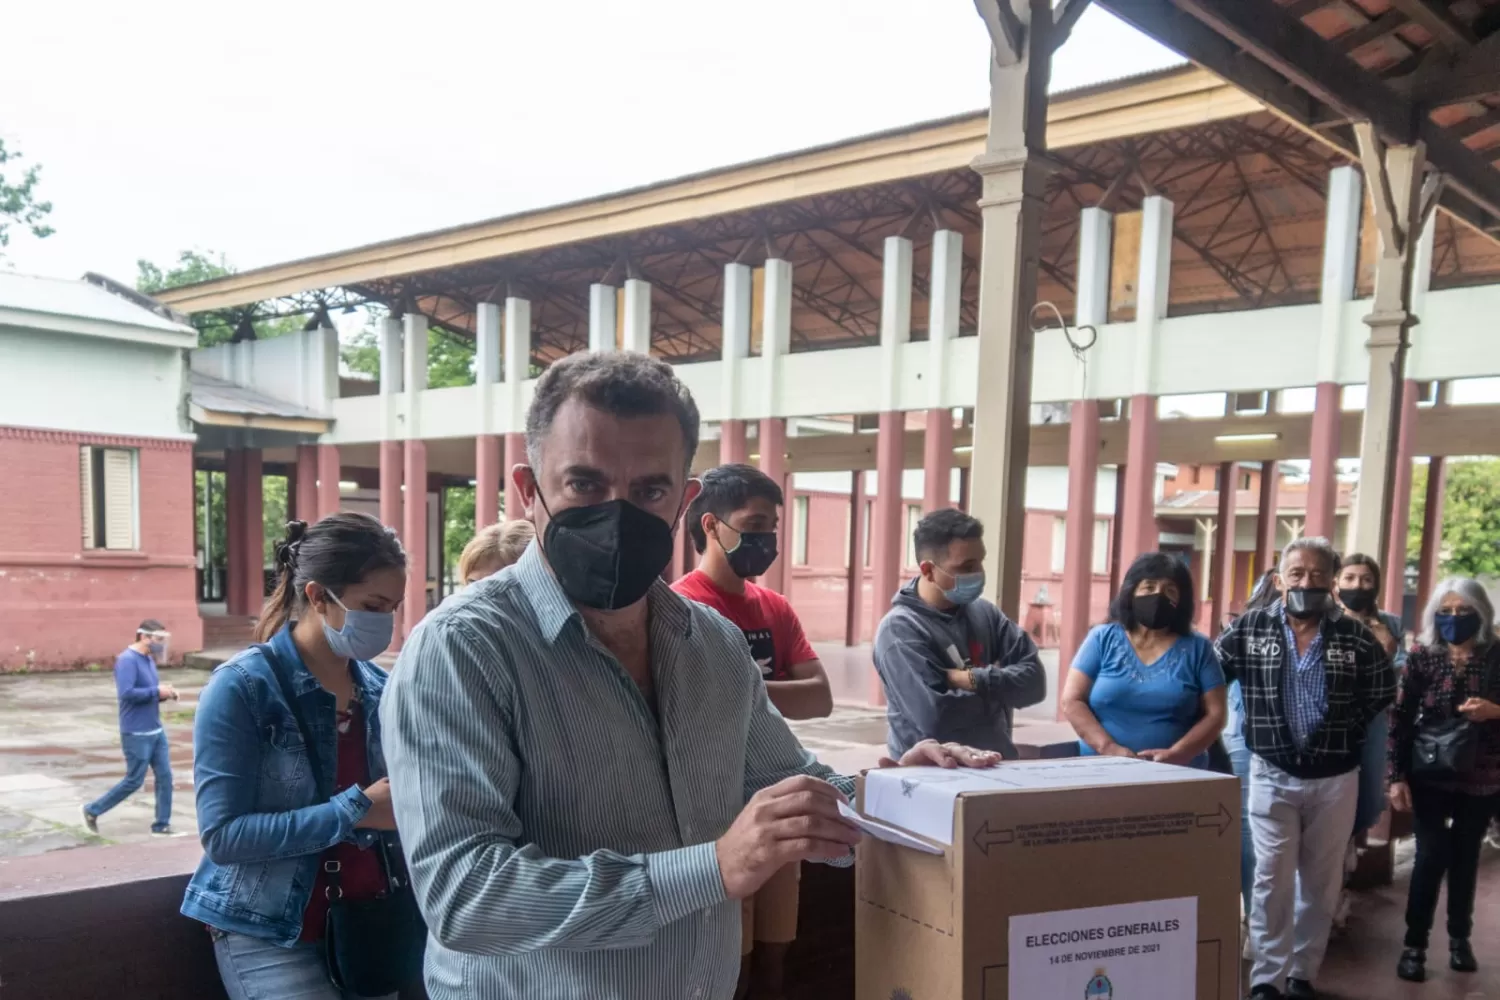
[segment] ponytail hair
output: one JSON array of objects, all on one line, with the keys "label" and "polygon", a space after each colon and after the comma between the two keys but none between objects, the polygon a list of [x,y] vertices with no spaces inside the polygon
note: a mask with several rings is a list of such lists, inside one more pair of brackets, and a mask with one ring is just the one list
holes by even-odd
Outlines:
[{"label": "ponytail hair", "polygon": [[274,591],[266,601],[254,633],[255,642],[267,641],[306,606],[305,585],[314,581],[339,597],[349,586],[361,583],[372,573],[387,569],[406,569],[406,555],[393,530],[367,514],[344,512],[329,515],[310,527],[305,521],[288,521],[285,537],[275,547],[277,581]]}]

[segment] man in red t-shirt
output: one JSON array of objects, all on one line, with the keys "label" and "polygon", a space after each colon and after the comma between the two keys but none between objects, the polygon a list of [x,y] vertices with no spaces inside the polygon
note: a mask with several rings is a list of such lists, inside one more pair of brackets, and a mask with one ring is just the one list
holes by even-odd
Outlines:
[{"label": "man in red t-shirt", "polygon": [[[788,720],[827,717],[833,708],[828,679],[789,602],[782,595],[749,581],[765,573],[777,557],[778,508],[785,502],[780,485],[753,466],[734,464],[711,469],[701,477],[702,490],[689,507],[684,523],[701,561],[698,568],[672,585],[680,595],[714,609],[742,630],[761,671],[770,701]],[[756,997],[768,1000],[782,996],[785,955],[796,934],[799,867],[793,864],[774,876],[756,895],[742,904],[742,961],[739,997],[743,997],[753,982]]]}]

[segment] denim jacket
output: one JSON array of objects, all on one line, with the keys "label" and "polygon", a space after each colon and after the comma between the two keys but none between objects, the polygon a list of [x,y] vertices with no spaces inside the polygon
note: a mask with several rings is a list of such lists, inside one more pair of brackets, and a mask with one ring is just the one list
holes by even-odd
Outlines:
[{"label": "denim jacket", "polygon": [[[181,913],[211,926],[290,946],[298,940],[322,852],[346,840],[369,847],[380,834],[355,827],[372,805],[356,785],[336,791],[330,800],[320,801],[306,746],[271,665],[259,649],[253,646],[218,667],[201,693],[194,724],[194,775],[198,825],[205,854],[186,890]],[[286,626],[268,643],[286,670],[317,749],[327,787],[333,785],[337,740],[335,699],[306,668]],[[370,780],[387,774],[381,747],[379,706],[387,675],[371,662],[353,663],[365,722]]]}]

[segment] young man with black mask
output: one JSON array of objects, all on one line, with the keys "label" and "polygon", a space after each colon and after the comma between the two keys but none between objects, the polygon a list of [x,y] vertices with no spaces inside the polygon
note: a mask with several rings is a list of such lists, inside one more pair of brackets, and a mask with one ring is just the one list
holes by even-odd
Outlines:
[{"label": "young man with black mask", "polygon": [[[697,406],[669,365],[640,353],[578,353],[552,363],[536,383],[526,422],[527,460],[511,472],[538,538],[511,569],[470,586],[428,615],[408,639],[384,696],[381,720],[396,817],[429,933],[425,985],[432,1000],[575,997],[621,1000],[729,1000],[737,989],[741,903],[787,865],[813,859],[848,865],[859,830],[839,813],[854,783],[815,761],[772,707],[742,632],[708,609],[682,598],[659,578],[672,556],[674,530],[700,488],[688,473],[700,432]],[[926,742],[903,757],[906,764],[991,766],[994,755]]]},{"label": "young man with black mask", "polygon": [[1246,611],[1220,634],[1217,647],[1224,672],[1241,680],[1244,706],[1243,735],[1251,754],[1249,811],[1256,866],[1249,922],[1252,998],[1308,1000],[1317,996],[1313,983],[1321,965],[1343,882],[1345,852],[1355,820],[1359,789],[1359,769],[1368,725],[1394,698],[1396,679],[1388,653],[1367,627],[1342,610],[1331,594],[1340,560],[1326,539],[1303,537],[1289,544],[1281,556],[1279,585],[1281,599],[1267,607]]},{"label": "young man with black mask", "polygon": [[[777,529],[784,500],[782,488],[756,467],[732,463],[707,471],[701,477],[702,490],[688,507],[684,526],[701,560],[697,569],[671,585],[678,594],[716,610],[744,633],[751,655],[760,669],[771,702],[788,720],[827,717],[833,708],[827,675],[807,640],[798,617],[785,597],[751,581],[765,573],[778,557]],[[772,999],[783,994],[785,956],[796,936],[800,864],[784,867],[754,896],[742,904],[742,957],[740,993]]]},{"label": "young man with black mask", "polygon": [[1046,676],[1033,638],[981,595],[985,587],[983,526],[979,520],[957,509],[942,509],[922,517],[913,534],[920,575],[899,590],[876,632],[873,661],[887,694],[888,748],[895,757],[923,739],[951,740],[1014,757],[1017,751],[1011,737],[1014,711],[1040,702],[1046,695]]}]

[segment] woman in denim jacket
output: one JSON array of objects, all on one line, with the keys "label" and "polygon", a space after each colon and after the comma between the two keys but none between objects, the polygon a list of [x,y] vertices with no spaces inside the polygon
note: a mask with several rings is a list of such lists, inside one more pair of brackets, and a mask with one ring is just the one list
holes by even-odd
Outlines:
[{"label": "woman in denim jacket", "polygon": [[[385,888],[384,872],[373,844],[395,826],[380,736],[379,704],[386,677],[371,661],[389,646],[405,587],[407,559],[393,532],[368,515],[340,512],[313,525],[293,521],[277,551],[279,584],[264,608],[253,645],[217,669],[201,694],[194,727],[194,772],[198,823],[205,854],[186,892],[181,913],[209,926],[222,979],[230,1000],[258,1000],[265,997],[340,1000],[340,992],[330,984],[320,946],[329,899],[328,869],[337,867],[343,899],[372,898]],[[280,665],[317,750],[311,756],[275,671]],[[315,755],[333,796],[320,802],[312,766]]]}]

